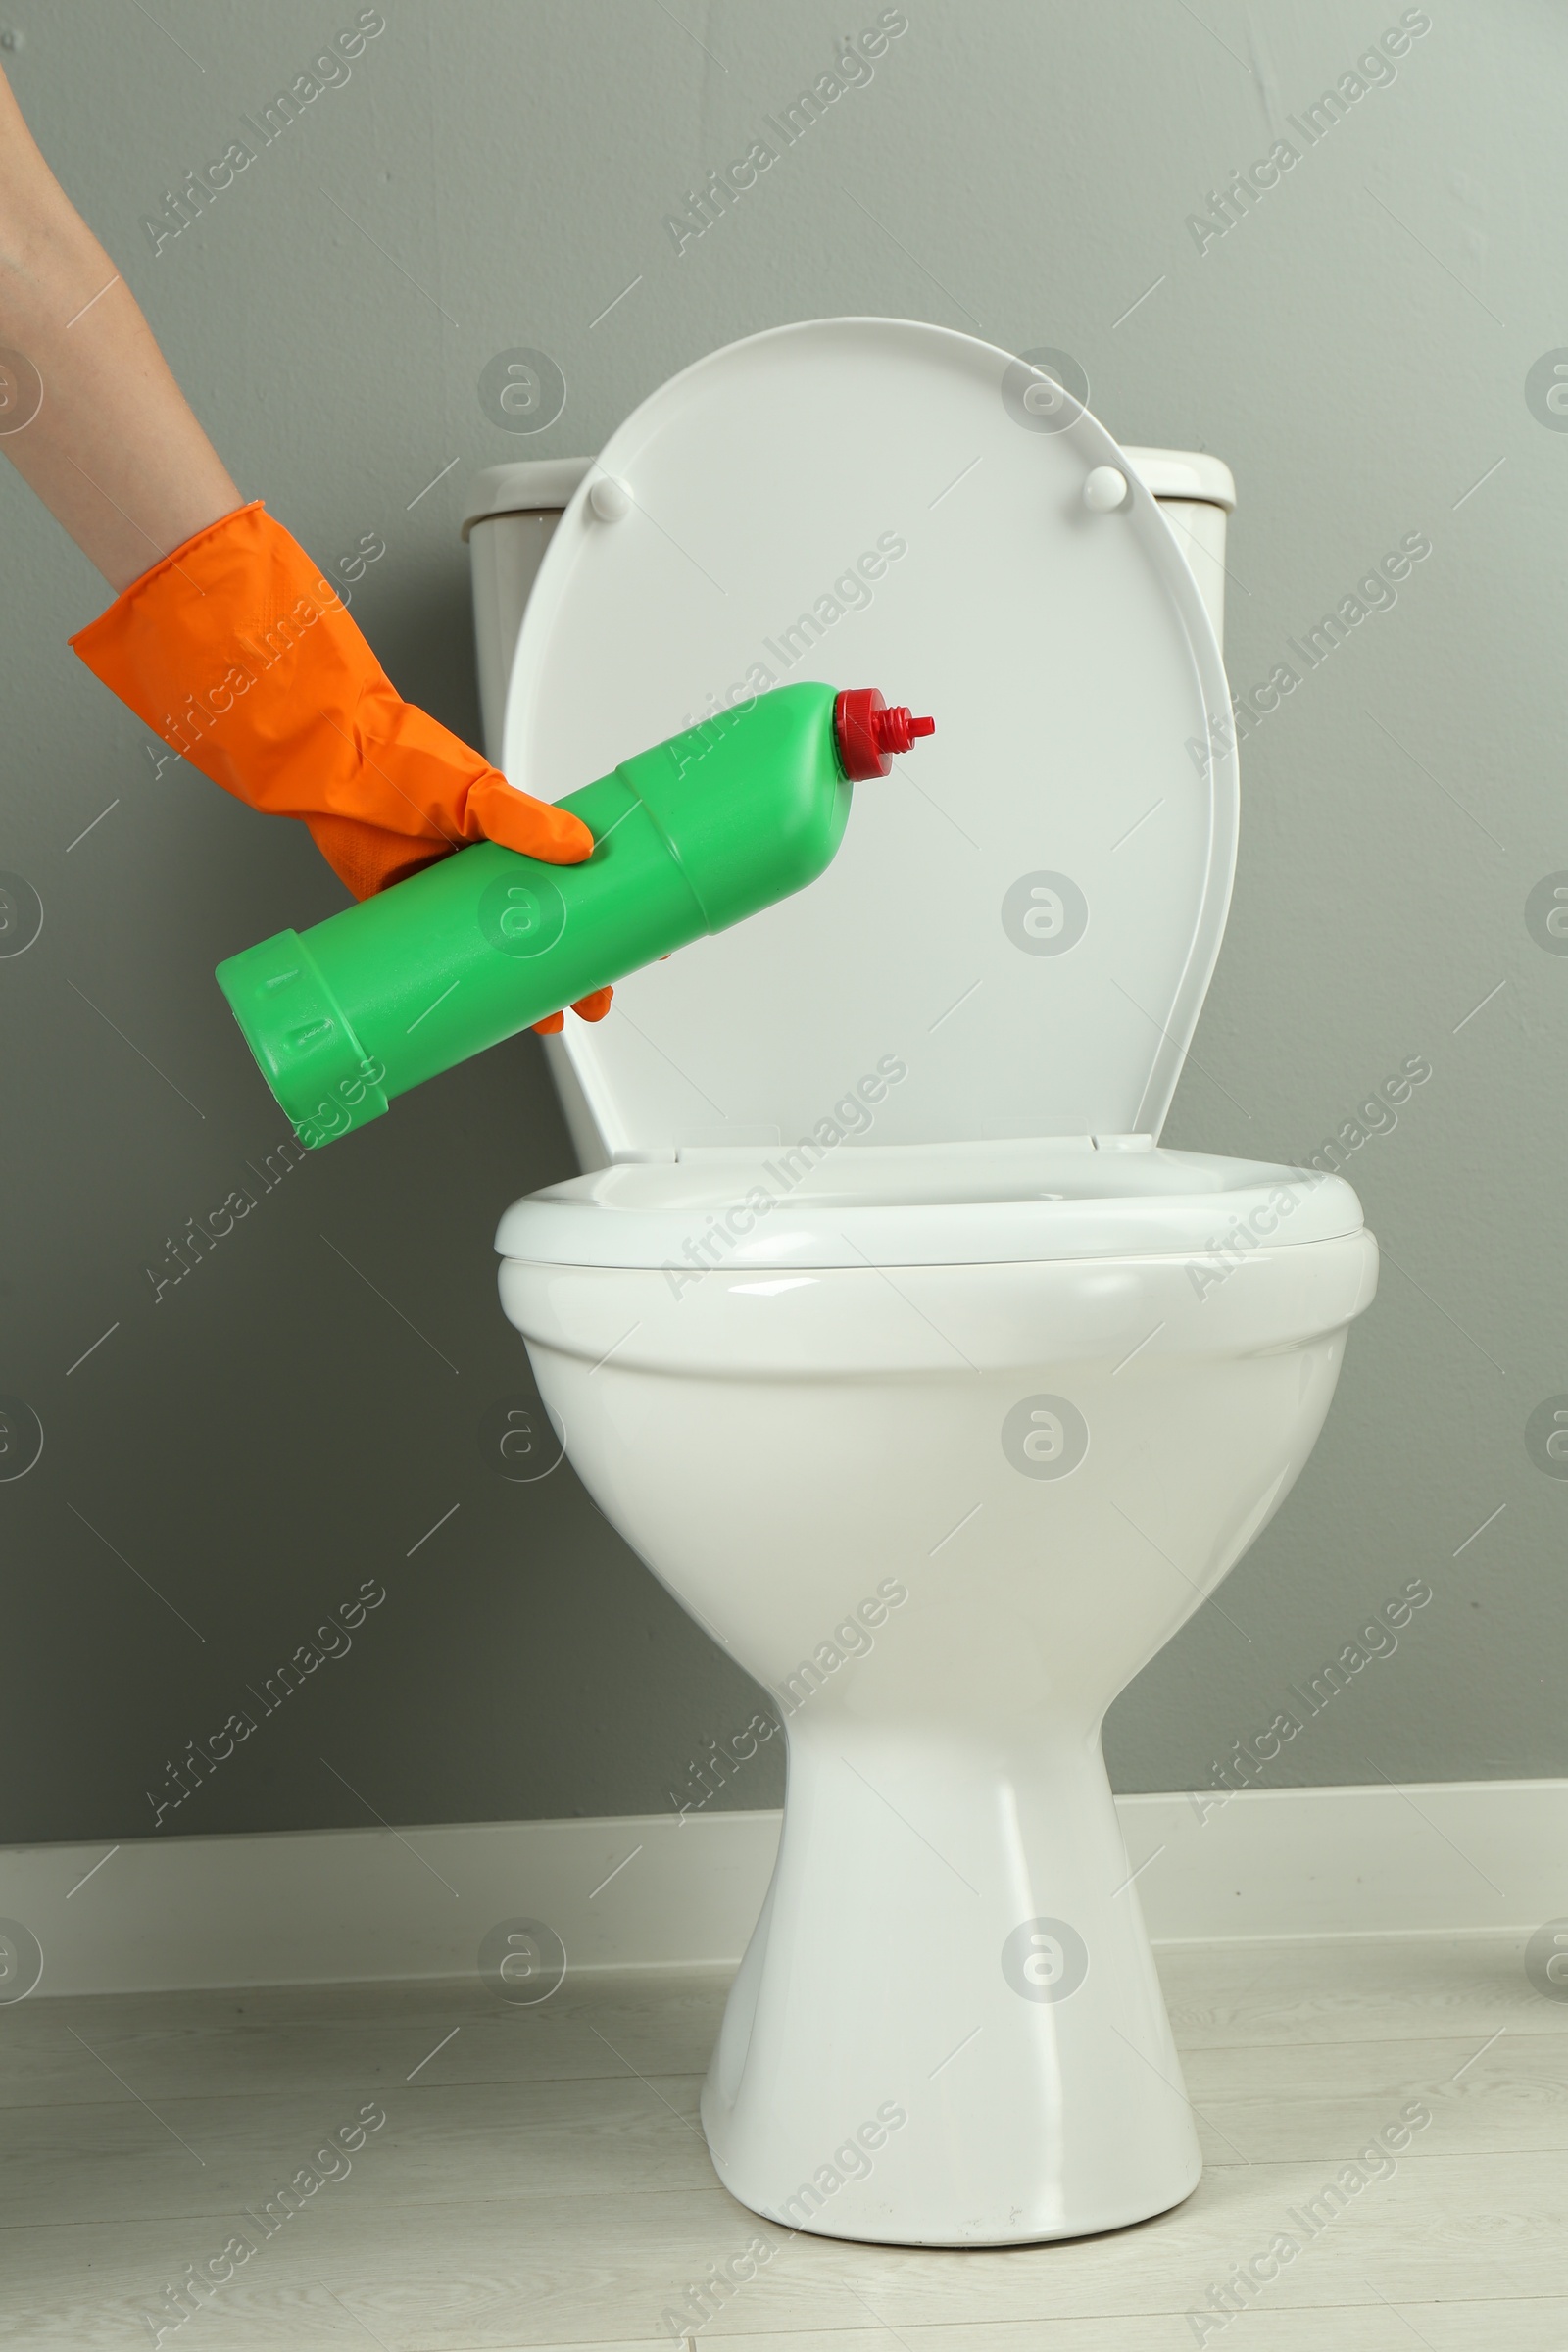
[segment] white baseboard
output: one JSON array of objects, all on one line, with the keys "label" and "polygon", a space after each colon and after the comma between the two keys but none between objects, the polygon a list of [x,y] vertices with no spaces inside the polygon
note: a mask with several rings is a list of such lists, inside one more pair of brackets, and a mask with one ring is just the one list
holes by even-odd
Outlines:
[{"label": "white baseboard", "polygon": [[[474,1973],[479,1939],[496,1924],[520,1917],[546,1921],[562,1938],[573,1969],[736,1961],[765,1893],[779,1828],[773,1811],[672,1816],[129,1840],[120,1846],[43,1845],[0,1850],[0,1924],[19,1922],[43,1950],[41,1994],[431,1978]],[[1155,1941],[1525,1929],[1568,1912],[1568,1779],[1127,1796],[1117,1800],[1145,1915]]]},{"label": "white baseboard", "polygon": [[1534,1928],[1568,1912],[1568,1778],[1134,1795],[1116,1801],[1149,1930],[1155,1942],[1360,1934],[1461,1933]]}]

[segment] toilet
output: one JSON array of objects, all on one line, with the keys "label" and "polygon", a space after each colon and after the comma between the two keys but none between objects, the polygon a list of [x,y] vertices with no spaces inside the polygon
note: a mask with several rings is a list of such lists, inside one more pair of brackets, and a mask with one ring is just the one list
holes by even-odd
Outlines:
[{"label": "toilet", "polygon": [[1350,1187],[1314,1170],[1161,1149],[1158,1138],[1221,945],[1235,862],[1239,774],[1219,640],[1230,472],[1210,455],[1124,449],[1052,377],[989,345],[925,323],[852,318],[786,326],[713,353],[651,395],[593,461],[506,465],[478,477],[467,519],[487,749],[515,785],[553,800],[681,728],[795,677],[880,690],[936,717],[937,731],[879,782],[860,783],[836,863],[805,893],[623,983],[603,1025],[568,1024],[546,1048],[584,1172],[509,1207],[498,1229],[501,1295],[565,1449],[594,1500],[677,1600],[769,1693],[788,1741],[788,1796],[773,1882],[728,2000],[701,2109],[717,2177],[741,2203],[786,2229],[887,2244],[1002,2247],[1111,2230],[1175,2206],[1200,2179],[1200,2148],[1101,1753],[1104,1710],[1221,1581],[1290,1493],[1329,1409],[1349,1324],[1373,1299],[1378,1255]]}]

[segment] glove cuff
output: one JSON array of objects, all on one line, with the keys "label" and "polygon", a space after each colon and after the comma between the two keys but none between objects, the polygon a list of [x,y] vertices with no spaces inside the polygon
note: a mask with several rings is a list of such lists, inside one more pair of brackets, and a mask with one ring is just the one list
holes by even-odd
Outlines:
[{"label": "glove cuff", "polygon": [[284,815],[355,820],[438,847],[454,848],[483,836],[466,808],[471,787],[497,774],[477,753],[395,692],[336,588],[258,500],[205,527],[129,585],[104,613],[70,640],[80,660],[160,738],[215,782],[254,808]]}]

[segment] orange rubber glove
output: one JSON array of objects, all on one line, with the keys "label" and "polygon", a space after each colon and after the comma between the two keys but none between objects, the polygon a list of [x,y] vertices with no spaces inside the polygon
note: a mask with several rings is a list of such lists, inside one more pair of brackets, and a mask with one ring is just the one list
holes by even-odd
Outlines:
[{"label": "orange rubber glove", "polygon": [[[590,855],[593,837],[580,818],[514,789],[496,769],[438,722],[398,696],[337,592],[287,531],[253,501],[198,533],[126,588],[105,613],[70,640],[83,662],[164,741],[212,780],[256,809],[304,820],[320,852],[357,898],[366,899],[457,849],[488,839],[550,863],[575,863]],[[588,1020],[603,1018],[612,997],[604,988],[574,1006]],[[559,1012],[535,1027],[560,1030]]]}]

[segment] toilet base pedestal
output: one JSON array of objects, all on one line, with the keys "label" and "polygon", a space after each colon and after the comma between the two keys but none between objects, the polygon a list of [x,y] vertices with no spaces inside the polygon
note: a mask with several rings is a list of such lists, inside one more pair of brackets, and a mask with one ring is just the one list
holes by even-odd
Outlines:
[{"label": "toilet base pedestal", "polygon": [[953,2246],[1029,2243],[1106,2230],[1166,2211],[1193,2191],[1201,2171],[1198,2140],[1096,1734],[1012,1745],[981,1734],[962,1740],[916,1725],[872,1728],[826,1713],[791,1724],[789,1795],[773,1884],[731,1993],[702,2100],[704,2127],[718,2175],[735,2198],[784,2228],[870,2242]]}]

